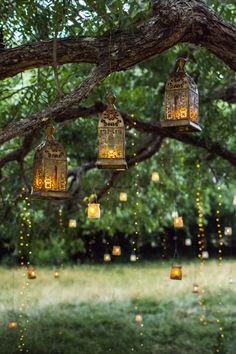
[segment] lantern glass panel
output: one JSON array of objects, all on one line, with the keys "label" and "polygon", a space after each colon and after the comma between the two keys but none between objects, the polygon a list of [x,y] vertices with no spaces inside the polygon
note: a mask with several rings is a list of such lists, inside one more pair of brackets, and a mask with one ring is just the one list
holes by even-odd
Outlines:
[{"label": "lantern glass panel", "polygon": [[92,218],[92,219],[96,218],[100,218],[101,214],[100,208],[100,204],[96,203],[89,203],[88,205],[87,214],[88,218]]},{"label": "lantern glass panel", "polygon": [[33,176],[32,197],[40,199],[65,199],[70,197],[70,196],[67,190],[67,159],[65,151],[63,147],[55,140],[54,134],[55,130],[51,127],[46,129],[46,138],[36,149],[34,158],[33,169]]},{"label": "lantern glass panel", "polygon": [[108,107],[103,113],[99,121],[98,130],[98,159],[96,163],[98,168],[107,169],[124,170],[128,167],[125,158],[125,128],[123,119],[120,113],[115,108],[114,104],[116,97],[111,95],[107,97]]},{"label": "lantern glass panel", "polygon": [[170,279],[177,280],[181,280],[182,278],[182,266],[178,265],[174,265],[171,267],[170,278]]},{"label": "lantern glass panel", "polygon": [[185,71],[185,66],[186,60],[180,57],[177,61],[176,70],[174,74],[172,74],[166,84],[165,91],[165,96],[164,103],[165,111],[164,120],[162,123],[162,127],[167,128],[174,130],[181,131],[197,131],[201,130],[201,129],[198,123],[198,90],[196,85],[194,81]]}]

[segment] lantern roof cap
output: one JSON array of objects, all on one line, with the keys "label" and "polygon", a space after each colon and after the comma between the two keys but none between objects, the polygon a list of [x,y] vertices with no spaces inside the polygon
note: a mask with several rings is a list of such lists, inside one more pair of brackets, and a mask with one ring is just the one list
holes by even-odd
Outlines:
[{"label": "lantern roof cap", "polygon": [[185,71],[185,65],[187,61],[187,59],[182,57],[179,57],[176,61],[176,70],[177,72],[181,72]]}]

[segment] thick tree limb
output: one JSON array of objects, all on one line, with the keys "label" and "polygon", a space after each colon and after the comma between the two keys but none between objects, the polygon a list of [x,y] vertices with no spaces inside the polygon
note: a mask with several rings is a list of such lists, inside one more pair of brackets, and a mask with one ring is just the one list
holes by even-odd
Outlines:
[{"label": "thick tree limb", "polygon": [[[72,38],[58,39],[57,44],[57,61],[58,65],[68,63],[91,63],[99,65],[106,61],[110,61],[112,71],[124,70],[142,61],[160,53],[180,42],[189,42],[198,45],[202,45],[222,60],[232,69],[236,71],[236,29],[222,19],[201,0],[154,0],[152,10],[147,21],[136,27],[136,31],[125,32],[119,31],[112,35],[111,49],[109,44],[110,40],[109,36],[104,36],[96,38]],[[0,79],[10,77],[29,69],[53,65],[53,40],[48,40],[24,45],[13,49],[2,49],[0,60]]]},{"label": "thick tree limb", "polygon": [[236,81],[233,81],[227,88],[223,87],[218,87],[206,97],[205,101],[210,101],[215,99],[219,99],[229,103],[236,103]]}]

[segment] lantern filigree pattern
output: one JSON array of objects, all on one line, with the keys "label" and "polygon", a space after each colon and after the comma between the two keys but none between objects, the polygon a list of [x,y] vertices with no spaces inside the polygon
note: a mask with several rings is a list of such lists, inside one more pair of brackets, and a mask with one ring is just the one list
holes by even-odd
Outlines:
[{"label": "lantern filigree pattern", "polygon": [[48,127],[46,130],[46,138],[36,149],[34,158],[33,173],[33,178],[32,197],[36,199],[65,199],[70,197],[70,196],[67,190],[67,160],[66,153],[63,147],[55,140],[54,135],[55,129],[52,127]]},{"label": "lantern filigree pattern", "polygon": [[127,169],[127,164],[125,158],[125,128],[122,116],[116,109],[114,105],[116,98],[113,94],[107,97],[108,107],[103,113],[99,121],[98,130],[98,159],[96,165],[98,168],[105,169],[123,170]]},{"label": "lantern filigree pattern", "polygon": [[198,90],[196,85],[194,81],[185,71],[185,66],[186,60],[183,58],[178,58],[176,67],[177,68],[174,74],[172,74],[166,84],[165,90],[164,109],[165,111],[164,116],[164,120],[161,125],[165,128],[167,128],[178,131],[184,131],[188,132],[195,131],[202,131],[198,123]]},{"label": "lantern filigree pattern", "polygon": [[173,265],[171,268],[170,275],[170,279],[177,280],[181,280],[182,278],[182,266],[178,265]]}]

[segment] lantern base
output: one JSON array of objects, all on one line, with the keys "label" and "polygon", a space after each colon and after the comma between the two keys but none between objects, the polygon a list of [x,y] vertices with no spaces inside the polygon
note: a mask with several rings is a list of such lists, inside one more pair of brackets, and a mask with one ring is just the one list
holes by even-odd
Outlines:
[{"label": "lantern base", "polygon": [[182,132],[195,132],[200,131],[202,130],[199,124],[188,119],[177,119],[175,120],[166,120],[161,122],[161,127],[164,128],[169,129],[173,131]]},{"label": "lantern base", "polygon": [[128,168],[127,165],[127,161],[126,163],[125,159],[113,159],[103,158],[99,158],[96,163],[97,168],[102,169],[111,169],[115,170],[120,171],[126,170]]},{"label": "lantern base", "polygon": [[54,200],[62,200],[71,198],[71,196],[69,192],[67,191],[36,191],[32,190],[30,198],[35,199]]}]

